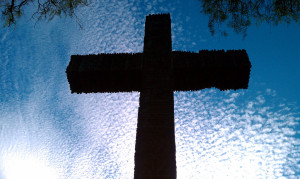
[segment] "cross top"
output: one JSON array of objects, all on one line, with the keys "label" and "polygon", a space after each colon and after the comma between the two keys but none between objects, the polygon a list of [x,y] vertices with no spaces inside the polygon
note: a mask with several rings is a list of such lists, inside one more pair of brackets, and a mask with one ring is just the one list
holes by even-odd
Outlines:
[{"label": "cross top", "polygon": [[249,80],[251,64],[245,50],[229,50],[225,52],[224,50],[212,51],[203,50],[196,53],[172,51],[171,32],[171,23],[170,14],[159,14],[146,16],[144,44],[144,52],[130,54],[126,53],[108,54],[88,55],[84,56],[80,55],[72,55],[71,60],[66,71],[70,87],[72,93],[111,92],[121,92],[140,91],[140,103],[138,115],[138,119],[136,139],[135,165],[134,178],[176,178],[176,163],[175,156],[176,152],[174,126],[174,103],[173,92],[178,91],[201,90],[201,89],[214,87],[222,90],[235,89],[247,89]]}]

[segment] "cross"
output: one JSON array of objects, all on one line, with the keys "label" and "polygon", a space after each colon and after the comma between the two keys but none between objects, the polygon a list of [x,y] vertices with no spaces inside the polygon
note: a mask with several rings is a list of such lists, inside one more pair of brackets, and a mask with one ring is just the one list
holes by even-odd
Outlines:
[{"label": "cross", "polygon": [[72,55],[71,59],[66,71],[70,87],[72,93],[90,93],[125,92],[140,91],[138,118],[135,151],[135,161],[134,178],[176,178],[176,161],[174,121],[174,104],[173,91],[182,91],[199,90],[214,87],[222,90],[235,89],[247,89],[249,80],[251,64],[245,50],[229,50],[225,52],[224,50],[212,51],[203,50],[196,53],[172,51],[171,32],[171,20],[169,14],[159,14],[146,16],[145,28],[144,45],[143,53],[128,54],[128,53],[87,55]]}]

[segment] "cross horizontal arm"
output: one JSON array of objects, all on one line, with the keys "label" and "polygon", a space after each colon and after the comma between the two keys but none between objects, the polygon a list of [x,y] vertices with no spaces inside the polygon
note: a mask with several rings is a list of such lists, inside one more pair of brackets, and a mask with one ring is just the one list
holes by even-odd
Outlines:
[{"label": "cross horizontal arm", "polygon": [[173,66],[173,72],[174,84],[173,89],[176,91],[201,90],[200,89],[215,87],[221,90],[238,89],[247,89],[249,80],[251,64],[249,60],[248,56],[245,50],[230,50],[226,51],[222,50],[214,51],[202,50],[197,53],[184,52],[174,51],[172,52]]},{"label": "cross horizontal arm", "polygon": [[140,87],[142,67],[142,53],[129,54],[127,53],[119,53],[117,54],[109,54],[87,55],[72,55],[71,60],[68,66],[66,71],[68,80],[70,84],[70,88],[72,93],[115,92],[124,92],[139,91]]}]

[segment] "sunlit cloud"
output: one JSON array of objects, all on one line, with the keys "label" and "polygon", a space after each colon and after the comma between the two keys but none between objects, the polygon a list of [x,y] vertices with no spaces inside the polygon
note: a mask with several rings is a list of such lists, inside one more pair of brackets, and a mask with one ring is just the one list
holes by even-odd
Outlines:
[{"label": "sunlit cloud", "polygon": [[[119,94],[115,93],[95,94],[77,94],[73,95],[76,99],[75,113],[78,117],[77,124],[75,125],[81,126],[84,138],[80,145],[83,147],[83,151],[79,151],[76,158],[77,164],[81,161],[85,161],[85,168],[81,167],[82,172],[75,172],[79,170],[74,168],[74,172],[81,176],[80,173],[85,173],[85,175],[89,174],[90,178],[94,178],[93,173],[96,173],[101,176],[112,176],[115,178],[132,178],[133,176],[134,162],[135,140],[137,121],[139,93],[123,93]],[[97,166],[97,171],[91,172],[94,170],[92,166]],[[74,167],[78,167],[76,164]]]},{"label": "sunlit cloud", "polygon": [[[0,131],[0,176],[6,179],[33,178],[133,178],[135,137],[139,93],[105,94],[71,94],[65,74],[65,68],[71,54],[88,54],[124,52],[141,52],[143,48],[145,16],[151,13],[170,12],[172,20],[172,34],[173,50],[196,50],[207,41],[207,32],[197,29],[190,33],[185,23],[190,23],[190,28],[198,27],[192,14],[182,14],[178,7],[179,1],[168,2],[163,0],[127,1],[115,1],[105,0],[101,3],[95,2],[88,7],[80,9],[78,14],[84,29],[76,29],[76,25],[66,24],[64,19],[54,20],[57,24],[43,24],[43,27],[34,29],[25,22],[20,22],[21,27],[12,32],[8,30],[0,31],[1,51]],[[185,92],[175,93],[176,143],[176,150],[178,178],[266,178],[295,177],[300,160],[299,149],[300,144],[296,127],[299,123],[299,109],[280,98],[274,89],[269,88],[258,92],[249,90],[219,92],[213,89],[196,92]]]},{"label": "sunlit cloud", "polygon": [[[228,93],[218,92],[214,90],[205,90],[200,92],[190,93],[177,93],[175,95],[177,102],[175,106],[177,158],[178,178],[267,178],[287,176],[293,176],[296,170],[292,164],[299,161],[299,156],[295,158],[293,154],[297,152],[297,147],[300,143],[299,139],[293,137],[296,133],[294,126],[299,123],[299,117],[297,117],[297,110],[286,112],[283,105],[273,106],[265,105],[267,99],[273,100],[267,96],[259,95],[253,99],[247,99],[247,93],[242,92],[240,93],[232,92]],[[239,101],[241,97],[246,101]],[[202,98],[204,94],[207,98]]]},{"label": "sunlit cloud", "polygon": [[40,178],[47,179],[59,179],[59,177],[58,173],[55,168],[51,165],[50,161],[45,160],[45,158],[44,158],[39,155],[34,156],[33,152],[29,154],[27,153],[22,153],[22,150],[21,152],[16,154],[12,153],[11,153],[7,155],[2,158],[3,172],[3,177],[6,179],[42,179]]}]

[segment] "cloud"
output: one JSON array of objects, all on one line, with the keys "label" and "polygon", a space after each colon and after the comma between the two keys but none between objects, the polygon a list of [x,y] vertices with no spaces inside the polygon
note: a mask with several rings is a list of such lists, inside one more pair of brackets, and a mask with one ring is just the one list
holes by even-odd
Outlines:
[{"label": "cloud", "polygon": [[[182,92],[176,93],[175,97],[177,101],[175,106],[177,158],[178,174],[178,178],[241,178],[245,177],[254,178],[265,178],[272,177],[293,176],[297,170],[293,164],[299,161],[299,157],[290,157],[296,152],[300,150],[296,146],[300,144],[300,140],[294,136],[296,133],[294,126],[299,123],[298,113],[296,110],[284,112],[284,106],[271,106],[276,99],[270,98],[260,95],[247,99],[247,93],[231,92],[227,93],[217,92],[211,93],[210,89],[199,92],[194,92],[193,98],[188,94]],[[203,115],[203,110],[207,110],[207,115]],[[244,99],[241,102],[239,98]],[[206,98],[200,97],[201,96],[206,96]]]},{"label": "cloud", "polygon": [[267,90],[266,88],[266,93],[267,95],[276,96],[276,91],[268,88]]},{"label": "cloud", "polygon": [[[1,175],[8,170],[14,172],[22,169],[22,165],[31,164],[27,169],[31,170],[38,166],[47,174],[60,178],[95,178],[99,176],[115,178],[133,178],[135,133],[138,103],[138,93],[74,95],[70,93],[64,70],[71,54],[87,54],[105,52],[140,52],[143,48],[145,15],[159,10],[170,11],[172,16],[172,28],[174,46],[180,50],[189,49],[193,44],[182,47],[181,43],[187,44],[201,37],[190,35],[184,38],[179,32],[185,30],[180,14],[173,4],[160,0],[155,2],[159,8],[152,5],[150,9],[144,11],[149,4],[145,1],[106,1],[94,3],[90,7],[81,9],[78,14],[84,25],[84,30],[76,29],[75,25],[65,20],[34,29],[30,23],[20,22],[19,30],[11,32],[0,30],[1,42],[1,79],[0,111],[1,143],[0,147]],[[240,92],[219,92],[213,89],[196,92],[175,93],[175,104],[177,155],[178,178],[240,178],[244,177],[257,178],[271,178],[283,176],[294,177],[299,161],[299,140],[295,126],[299,125],[299,110],[278,97],[275,90],[267,89],[256,96],[254,91]],[[13,166],[15,163],[21,163],[18,168],[6,169],[5,166]]]}]

